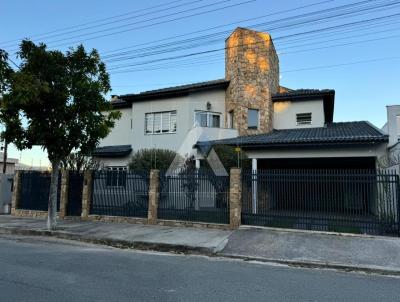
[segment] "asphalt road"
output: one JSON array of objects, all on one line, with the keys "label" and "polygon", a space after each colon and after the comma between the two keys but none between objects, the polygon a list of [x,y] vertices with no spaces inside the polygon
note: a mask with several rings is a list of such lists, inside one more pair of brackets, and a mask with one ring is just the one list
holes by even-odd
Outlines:
[{"label": "asphalt road", "polygon": [[321,270],[303,269],[204,257],[147,253],[116,249],[47,238],[29,237],[13,237],[0,235],[0,301],[4,302],[41,301],[71,301],[75,302],[86,301],[219,301],[361,301],[400,301],[400,278]]}]

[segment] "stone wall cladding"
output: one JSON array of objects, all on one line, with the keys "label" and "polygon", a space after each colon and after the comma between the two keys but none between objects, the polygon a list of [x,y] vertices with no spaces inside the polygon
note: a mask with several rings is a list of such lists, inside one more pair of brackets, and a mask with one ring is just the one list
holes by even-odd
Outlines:
[{"label": "stone wall cladding", "polygon": [[48,213],[47,211],[26,210],[22,209],[14,209],[12,215],[18,217],[23,217],[42,218],[46,218]]},{"label": "stone wall cladding", "polygon": [[[234,120],[233,124],[234,128],[238,130],[239,135],[249,135],[254,134],[267,133],[272,130],[272,125],[273,109],[271,95],[279,92],[279,60],[270,35],[265,33],[242,28],[237,28],[226,41],[225,66],[225,76],[227,80],[230,80],[230,84],[226,91],[226,112],[234,111]],[[247,128],[247,112],[249,108],[259,110],[259,128],[255,130]]]},{"label": "stone wall cladding", "polygon": [[230,224],[230,228],[234,229],[239,227],[241,224],[242,192],[241,173],[241,169],[236,168],[232,168],[230,172],[230,187],[229,196]]}]

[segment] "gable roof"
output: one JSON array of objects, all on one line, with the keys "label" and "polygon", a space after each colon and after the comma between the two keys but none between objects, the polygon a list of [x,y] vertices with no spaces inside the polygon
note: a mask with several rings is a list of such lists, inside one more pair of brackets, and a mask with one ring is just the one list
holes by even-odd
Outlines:
[{"label": "gable roof", "polygon": [[171,87],[160,89],[146,91],[135,94],[131,94],[121,95],[118,98],[119,101],[124,101],[128,104],[134,102],[147,100],[154,99],[168,98],[187,95],[190,93],[213,89],[224,89],[229,86],[229,81],[225,79],[219,79],[210,81],[194,83],[190,84]]},{"label": "gable roof", "polygon": [[335,90],[327,89],[320,90],[316,89],[299,89],[295,90],[289,90],[279,93],[272,95],[272,102],[287,101],[294,101],[315,100],[319,100],[323,99],[324,107],[325,123],[329,123],[333,122],[334,105],[335,95]]},{"label": "gable roof", "polygon": [[296,146],[334,145],[353,144],[373,144],[387,142],[389,137],[368,122],[364,121],[358,121],[356,122],[347,122],[331,123],[323,127],[274,130],[270,133],[264,134],[237,137],[237,138],[206,142],[198,142],[197,145],[201,150],[205,150],[212,145],[227,145],[240,146],[244,148],[249,148],[257,146],[279,147]]}]

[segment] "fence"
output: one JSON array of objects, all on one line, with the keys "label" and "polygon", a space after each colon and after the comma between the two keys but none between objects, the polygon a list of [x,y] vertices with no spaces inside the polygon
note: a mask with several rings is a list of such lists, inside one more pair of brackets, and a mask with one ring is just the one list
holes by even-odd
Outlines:
[{"label": "fence", "polygon": [[83,177],[83,173],[75,171],[69,171],[68,190],[68,199],[66,207],[66,216],[81,216],[82,209]]},{"label": "fence", "polygon": [[[21,186],[19,206],[20,209],[29,210],[44,211],[48,211],[48,204],[50,188],[51,176],[49,173],[34,171],[20,171],[21,182]],[[57,192],[57,212],[60,208],[60,189]],[[61,186],[61,173],[58,179],[58,188],[62,187]]]},{"label": "fence", "polygon": [[147,217],[148,213],[149,172],[103,170],[101,171],[95,171],[93,175],[93,186],[90,207],[90,214],[115,216],[138,217]]},{"label": "fence", "polygon": [[220,223],[225,224],[229,223],[229,176],[216,176],[211,170],[201,170],[182,171],[171,174],[162,173],[160,177],[160,197],[158,211],[158,217],[161,219],[191,221],[197,222]]},{"label": "fence", "polygon": [[388,235],[399,234],[399,175],[388,172],[377,172],[370,170],[270,170],[254,172],[248,171],[243,173],[242,190],[242,223],[247,224],[280,227],[344,232]]}]

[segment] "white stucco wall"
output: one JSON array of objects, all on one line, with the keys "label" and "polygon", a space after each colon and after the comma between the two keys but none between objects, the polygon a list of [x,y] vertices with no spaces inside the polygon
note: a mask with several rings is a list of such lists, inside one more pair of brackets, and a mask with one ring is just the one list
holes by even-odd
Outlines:
[{"label": "white stucco wall", "polygon": [[392,146],[398,142],[400,137],[400,105],[393,105],[391,106],[387,106],[387,122],[385,131],[389,136],[389,146]]},{"label": "white stucco wall", "polygon": [[339,147],[321,148],[316,147],[312,149],[302,149],[294,147],[291,149],[286,150],[278,149],[268,149],[257,151],[258,150],[250,151],[245,151],[249,158],[267,159],[270,158],[282,159],[287,158],[327,158],[350,157],[374,157],[378,158],[385,154],[386,154],[386,144],[379,144],[381,145],[369,146]]},{"label": "white stucco wall", "polygon": [[114,128],[111,131],[109,135],[100,142],[99,146],[103,146],[126,145],[132,145],[132,131],[131,126],[132,112],[132,108],[124,108],[122,109],[118,109],[121,113],[121,118],[115,122]]},{"label": "white stucco wall", "polygon": [[[207,102],[211,102],[211,107],[210,111],[221,113],[221,127],[225,117],[225,91],[221,89],[204,92],[198,92],[182,97],[146,101],[133,103],[132,110],[133,129],[132,134],[132,146],[133,150],[137,150],[145,148],[157,148],[168,149],[178,151],[185,138],[194,125],[194,112],[197,110],[206,110]],[[145,134],[145,113],[168,111],[176,111],[177,113],[177,129],[176,133],[151,134]]]},{"label": "white stucco wall", "polygon": [[[273,125],[274,129],[285,129],[300,128],[319,127],[323,127],[325,122],[323,99],[319,100],[297,101],[274,102],[274,106]],[[297,125],[296,118],[297,113],[312,113],[312,125]]]}]

